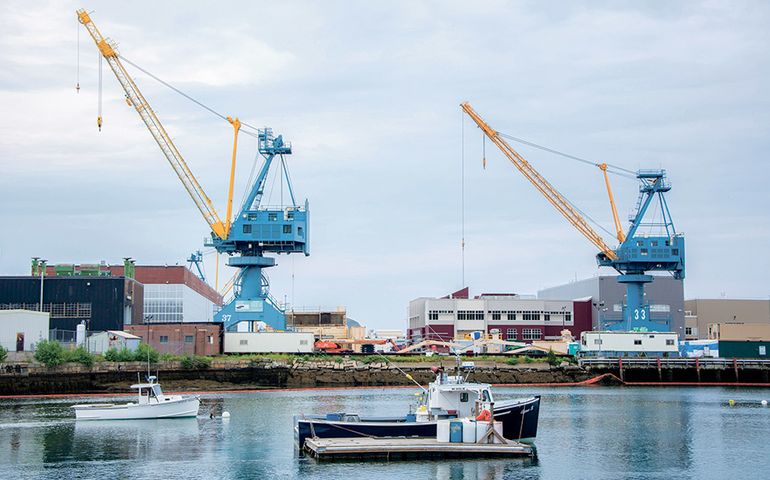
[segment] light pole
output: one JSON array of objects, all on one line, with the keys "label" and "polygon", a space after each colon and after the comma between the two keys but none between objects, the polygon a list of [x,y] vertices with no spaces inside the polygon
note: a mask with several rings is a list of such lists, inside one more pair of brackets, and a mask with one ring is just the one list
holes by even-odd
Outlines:
[{"label": "light pole", "polygon": [[46,264],[47,260],[43,259],[44,260],[40,260],[40,290],[39,311],[42,312],[43,310],[43,302],[44,284],[44,280],[46,268]]}]

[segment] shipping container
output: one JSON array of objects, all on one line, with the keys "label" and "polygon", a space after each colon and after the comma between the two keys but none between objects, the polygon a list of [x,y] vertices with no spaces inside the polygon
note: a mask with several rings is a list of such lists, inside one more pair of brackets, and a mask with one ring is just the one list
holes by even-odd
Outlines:
[{"label": "shipping container", "polygon": [[719,340],[719,353],[721,358],[745,358],[770,359],[770,341],[741,341]]}]

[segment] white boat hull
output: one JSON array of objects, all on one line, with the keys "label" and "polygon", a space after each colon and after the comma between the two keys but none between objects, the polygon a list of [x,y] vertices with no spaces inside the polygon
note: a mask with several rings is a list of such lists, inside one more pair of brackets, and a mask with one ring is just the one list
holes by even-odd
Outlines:
[{"label": "white boat hull", "polygon": [[196,417],[198,413],[200,402],[197,397],[188,397],[190,398],[171,399],[158,403],[140,404],[136,403],[120,404],[86,404],[73,406],[76,416],[76,420],[125,420],[148,419],[177,418]]}]

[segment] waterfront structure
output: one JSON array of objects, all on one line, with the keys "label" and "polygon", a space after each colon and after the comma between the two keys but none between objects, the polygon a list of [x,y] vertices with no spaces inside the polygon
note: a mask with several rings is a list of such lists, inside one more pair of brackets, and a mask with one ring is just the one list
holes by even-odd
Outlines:
[{"label": "waterfront structure", "polygon": [[695,299],[685,300],[684,307],[686,318],[686,334],[688,338],[703,339],[711,338],[709,334],[709,324],[736,323],[770,325],[770,300],[748,299],[722,299]]},{"label": "waterfront structure", "polygon": [[125,349],[131,351],[135,351],[141,342],[141,338],[124,331],[114,331],[110,330],[93,334],[86,339],[86,349],[91,353],[102,354],[111,348],[117,350],[121,350]]},{"label": "waterfront structure", "polygon": [[543,300],[509,293],[483,294],[469,299],[468,288],[464,289],[442,298],[423,297],[412,300],[409,305],[409,320],[407,334],[408,341],[413,344],[426,340],[451,341],[456,339],[463,340],[472,336],[474,332],[499,333],[502,340],[517,341],[528,343],[539,340],[561,340],[561,330],[569,330],[576,337],[585,330],[591,330],[591,302],[590,298],[574,300]]},{"label": "waterfront structure", "polygon": [[146,343],[159,352],[177,355],[216,355],[221,353],[221,347],[222,325],[218,323],[205,322],[201,323],[179,322],[181,323],[148,323],[136,325],[128,325],[124,328],[127,332],[137,336],[142,343]]},{"label": "waterfront structure", "polygon": [[33,311],[18,309],[12,310],[0,310],[0,345],[9,352],[14,352],[33,351],[36,343],[42,340],[48,340],[50,316],[48,312]]},{"label": "waterfront structure", "polygon": [[[624,286],[617,281],[617,276],[602,275],[548,288],[538,291],[537,297],[543,300],[560,299],[591,298],[592,330],[621,330],[624,321],[623,312],[626,290]],[[650,324],[648,330],[676,332],[680,338],[685,339],[684,310],[684,296],[683,281],[669,276],[655,276],[653,281],[645,286],[645,300],[649,305]]]}]

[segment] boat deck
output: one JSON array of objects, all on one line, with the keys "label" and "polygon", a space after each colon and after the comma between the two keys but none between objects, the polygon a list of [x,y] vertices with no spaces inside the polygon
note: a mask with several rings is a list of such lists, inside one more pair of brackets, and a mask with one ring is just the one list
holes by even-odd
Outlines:
[{"label": "boat deck", "polygon": [[511,442],[507,444],[444,443],[440,443],[434,438],[425,437],[415,438],[384,438],[356,437],[354,438],[308,438],[305,443],[304,450],[309,454],[319,460],[328,459],[367,458],[385,458],[389,459],[402,458],[469,458],[492,457],[534,457],[534,448],[529,445],[517,442]]}]

